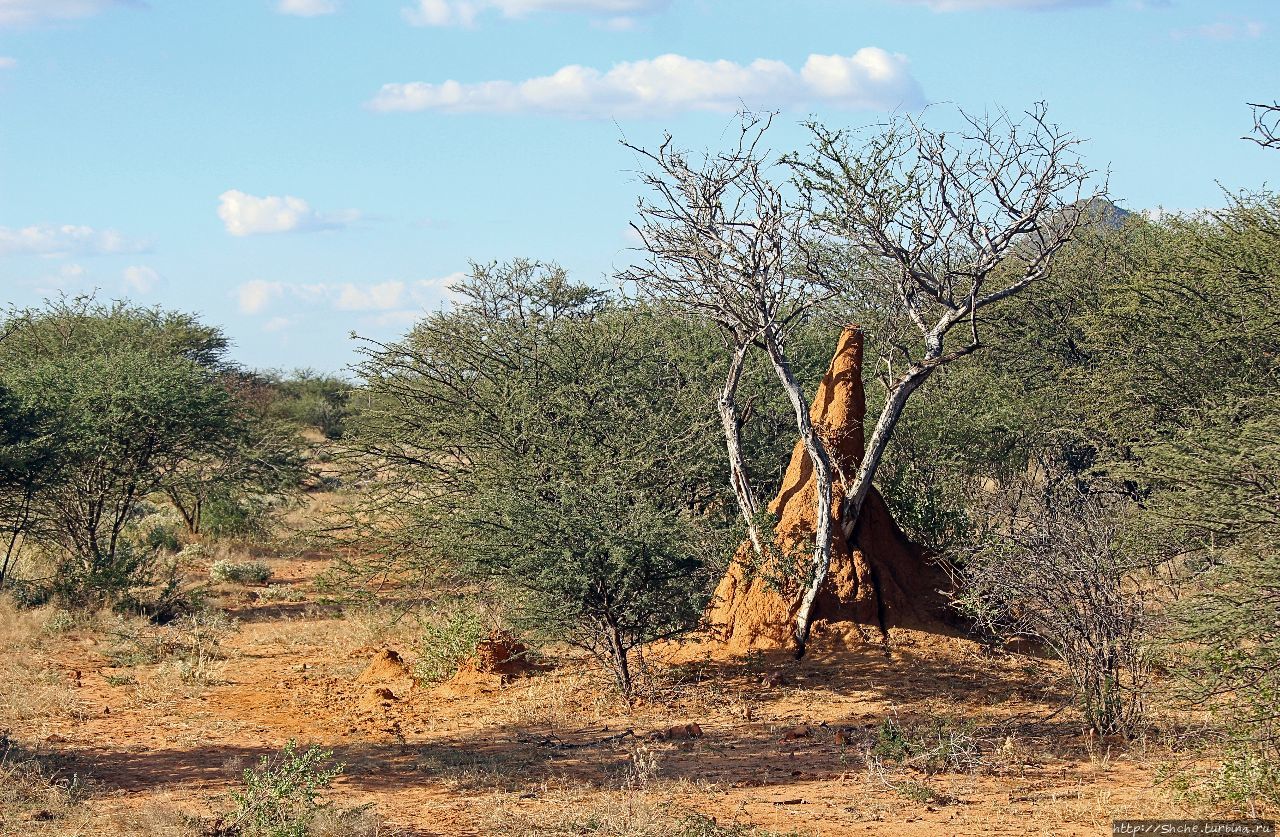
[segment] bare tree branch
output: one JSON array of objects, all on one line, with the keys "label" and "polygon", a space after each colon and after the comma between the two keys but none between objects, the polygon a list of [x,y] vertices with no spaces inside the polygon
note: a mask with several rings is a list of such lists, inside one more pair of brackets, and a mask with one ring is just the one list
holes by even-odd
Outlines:
[{"label": "bare tree branch", "polygon": [[1252,110],[1254,126],[1252,134],[1242,138],[1252,141],[1265,148],[1280,148],[1280,101],[1274,101],[1270,104],[1260,103],[1250,103],[1249,106]]},{"label": "bare tree branch", "polygon": [[[757,521],[759,506],[746,471],[741,448],[741,416],[735,400],[744,361],[754,344],[764,347],[791,401],[808,403],[789,367],[785,349],[787,336],[803,314],[832,293],[812,280],[820,257],[808,232],[809,213],[795,206],[767,173],[776,164],[761,147],[774,115],[742,113],[736,143],[726,151],[695,157],[676,147],[669,133],[655,151],[622,141],[647,166],[637,174],[651,194],[638,200],[639,220],[631,225],[641,242],[644,261],[619,275],[644,295],[670,305],[688,315],[713,321],[724,331],[731,355],[729,371],[717,403],[725,436],[734,491],[756,554],[764,554]],[[798,428],[829,487],[826,450],[808,422],[807,405],[797,409]]]}]

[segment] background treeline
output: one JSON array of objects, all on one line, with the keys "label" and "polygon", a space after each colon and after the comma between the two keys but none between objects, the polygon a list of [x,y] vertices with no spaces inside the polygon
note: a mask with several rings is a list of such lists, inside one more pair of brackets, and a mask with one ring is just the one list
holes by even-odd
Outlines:
[{"label": "background treeline", "polygon": [[[576,282],[552,263],[475,264],[455,306],[425,318],[399,341],[364,344],[356,384],[314,374],[254,374],[231,365],[222,332],[181,313],[70,299],[8,313],[0,327],[0,581],[23,602],[110,603],[164,614],[183,593],[172,552],[200,538],[259,536],[306,488],[317,488],[318,460],[340,467],[352,501],[321,526],[356,548],[333,580],[349,592],[371,582],[423,589],[463,589],[499,607],[501,621],[548,639],[569,641],[599,656],[629,692],[642,643],[693,629],[744,528],[730,484],[715,402],[729,364],[722,332],[655,301],[639,301]],[[978,637],[995,645],[1028,638],[1065,660],[1087,723],[1101,734],[1138,735],[1178,704],[1210,711],[1225,755],[1214,779],[1187,788],[1233,804],[1280,803],[1280,375],[1280,198],[1261,193],[1230,196],[1225,210],[1157,220],[1105,210],[1078,230],[1048,276],[979,318],[999,339],[931,376],[907,406],[876,480],[900,523],[953,573],[955,605]],[[745,464],[762,497],[771,497],[795,440],[793,416],[765,360],[753,355],[738,393]],[[868,333],[868,392],[875,412],[878,347],[898,338],[873,301],[846,297],[808,310],[788,336],[789,365],[811,393],[843,323],[864,322]]]},{"label": "background treeline", "polygon": [[[1227,209],[1154,222],[1135,215],[1080,234],[1050,277],[1000,312],[1002,341],[968,363],[948,368],[909,409],[881,479],[887,498],[912,535],[945,557],[958,581],[957,604],[991,638],[1032,637],[1069,663],[1087,720],[1101,732],[1133,734],[1142,730],[1155,694],[1213,711],[1230,754],[1217,777],[1199,792],[1233,800],[1279,800],[1280,574],[1280,200],[1265,193],[1231,196]],[[1153,669],[1171,675],[1152,682]]]},{"label": "background treeline", "polygon": [[168,615],[183,602],[171,554],[203,537],[244,538],[264,534],[276,512],[288,507],[312,478],[304,464],[313,453],[306,437],[340,436],[349,386],[338,380],[304,372],[291,376],[252,374],[227,359],[228,341],[220,330],[185,314],[80,298],[56,300],[39,309],[9,311],[0,326],[0,584],[21,600],[35,605],[53,598],[75,607],[109,603]]}]

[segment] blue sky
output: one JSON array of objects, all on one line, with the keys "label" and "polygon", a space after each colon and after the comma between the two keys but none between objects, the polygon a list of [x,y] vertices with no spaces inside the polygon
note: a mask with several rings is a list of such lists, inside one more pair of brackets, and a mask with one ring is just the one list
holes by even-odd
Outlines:
[{"label": "blue sky", "polygon": [[1085,138],[1088,163],[1111,172],[1112,193],[1125,207],[1182,209],[1221,205],[1221,189],[1254,188],[1280,180],[1280,156],[1239,140],[1251,123],[1246,101],[1280,99],[1280,3],[1267,0],[220,0],[0,0],[0,301],[26,307],[55,294],[87,292],[197,312],[233,337],[235,358],[251,367],[341,369],[354,358],[350,331],[381,339],[397,336],[423,311],[446,303],[448,282],[472,261],[524,256],[559,261],[581,279],[602,283],[632,258],[627,230],[637,192],[634,157],[617,140],[652,143],[667,129],[684,145],[702,149],[723,141],[738,105],[782,111],[772,141],[781,150],[803,145],[802,119],[854,127],[933,102],[1020,110],[1044,99],[1054,120]]}]

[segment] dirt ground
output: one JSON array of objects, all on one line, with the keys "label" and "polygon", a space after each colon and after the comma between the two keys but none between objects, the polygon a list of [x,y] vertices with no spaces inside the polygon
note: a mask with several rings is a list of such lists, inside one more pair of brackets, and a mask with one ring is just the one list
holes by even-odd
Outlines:
[{"label": "dirt ground", "polygon": [[[388,680],[360,676],[376,654],[389,647],[413,664],[412,640],[391,612],[326,605],[311,584],[328,562],[319,557],[271,560],[274,586],[267,600],[250,588],[223,585],[214,601],[227,615],[184,639],[200,650],[179,666],[162,655],[130,652],[187,627],[146,628],[105,617],[80,623],[61,613],[11,610],[4,614],[0,726],[13,744],[57,766],[64,783],[83,785],[83,800],[63,807],[0,807],[0,834],[197,834],[190,817],[217,818],[244,769],[291,740],[329,748],[346,767],[330,791],[336,805],[371,805],[369,834],[844,835],[1105,834],[1116,817],[1178,817],[1190,814],[1157,779],[1177,759],[1175,725],[1158,720],[1148,737],[1129,743],[1084,736],[1056,664],[1036,657],[994,653],[964,639],[901,632],[890,647],[841,636],[820,636],[803,663],[782,655],[724,656],[709,642],[650,649],[644,696],[630,709],[611,692],[606,674],[582,656],[551,650],[548,669],[503,683],[494,677],[422,686],[393,669]],[[896,759],[882,744],[887,723],[937,745],[933,757]]]}]

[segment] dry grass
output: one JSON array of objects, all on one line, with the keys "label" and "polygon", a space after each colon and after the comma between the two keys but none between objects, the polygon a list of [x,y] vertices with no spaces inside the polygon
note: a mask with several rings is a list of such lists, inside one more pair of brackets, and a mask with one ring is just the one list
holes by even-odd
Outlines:
[{"label": "dry grass", "polygon": [[209,833],[199,818],[185,812],[171,802],[166,804],[157,802],[142,806],[132,807],[100,817],[99,826],[120,837],[201,837]]},{"label": "dry grass", "polygon": [[364,806],[359,808],[349,809],[324,808],[316,817],[310,826],[309,837],[395,837],[403,832],[385,822],[372,807]]},{"label": "dry grass", "polygon": [[626,712],[627,704],[610,686],[607,673],[597,667],[569,664],[562,668],[527,678],[517,679],[496,695],[485,718],[485,724],[545,729],[556,729],[593,724]]},{"label": "dry grass", "polygon": [[87,792],[83,777],[57,770],[44,761],[21,750],[5,737],[0,736],[0,824],[23,822],[33,824],[34,832],[54,827],[81,814],[79,807]]},{"label": "dry grass", "polygon": [[8,601],[0,598],[0,729],[36,726],[41,734],[46,734],[49,722],[64,719],[84,719],[85,707],[77,693],[71,672],[59,670],[48,665],[48,651],[51,643],[73,641],[77,636],[94,631],[100,619],[97,615],[78,617],[48,607],[32,610],[19,610]]},{"label": "dry grass", "polygon": [[583,786],[570,785],[561,787],[544,785],[534,794],[536,802],[527,802],[528,793],[519,797],[508,795],[494,797],[492,809],[484,822],[485,833],[533,835],[540,837],[564,837],[586,835],[602,837],[768,837],[777,833],[760,829],[747,822],[720,821],[691,810],[681,803],[679,794],[666,790],[656,792],[636,791],[602,791]]}]

